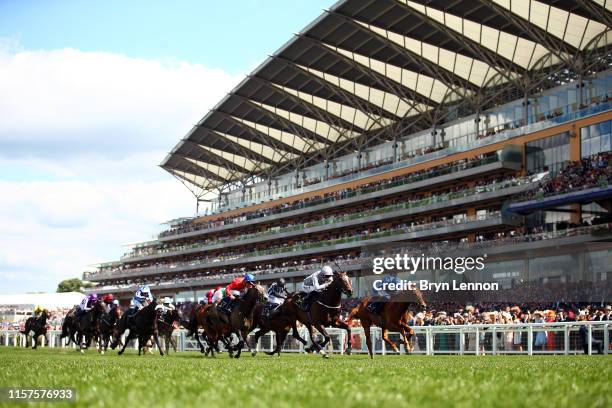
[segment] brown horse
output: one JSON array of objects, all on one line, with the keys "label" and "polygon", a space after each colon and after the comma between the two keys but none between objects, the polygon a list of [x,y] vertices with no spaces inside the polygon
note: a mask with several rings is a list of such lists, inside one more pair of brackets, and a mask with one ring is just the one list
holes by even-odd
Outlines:
[{"label": "brown horse", "polygon": [[33,316],[28,318],[25,323],[24,330],[20,332],[26,336],[25,347],[28,347],[30,342],[30,333],[32,333],[32,338],[34,342],[32,349],[36,349],[38,344],[38,340],[40,336],[45,336],[46,340],[47,328],[47,320],[49,316],[49,312],[45,309],[36,317]]},{"label": "brown horse", "polygon": [[[187,336],[193,335],[197,341],[201,352],[207,356],[210,352],[214,358],[214,351],[219,352],[218,342],[222,341],[232,356],[232,354],[229,343],[225,336],[229,331],[229,324],[222,325],[216,309],[216,305],[213,304],[197,305],[193,310],[192,315],[187,326],[188,332]],[[203,330],[201,336],[208,345],[208,350],[200,340],[200,335],[198,331],[201,327]]]},{"label": "brown horse", "polygon": [[233,308],[229,317],[229,325],[230,327],[228,335],[235,334],[238,338],[238,344],[233,348],[237,351],[233,358],[239,358],[241,354],[242,348],[245,344],[251,353],[251,348],[247,341],[248,334],[252,331],[253,323],[253,309],[258,302],[263,302],[267,297],[266,293],[263,287],[259,285],[254,285],[248,289],[244,295],[239,299]]},{"label": "brown horse", "polygon": [[77,336],[79,343],[79,349],[81,353],[91,345],[92,340],[99,341],[100,325],[100,318],[104,313],[103,307],[100,301],[97,301],[93,304],[91,309],[81,314],[77,319],[77,325],[78,327]]},{"label": "brown horse", "polygon": [[[340,318],[341,312],[341,300],[343,292],[348,296],[352,296],[352,282],[346,273],[336,271],[333,276],[332,283],[314,298],[309,311],[304,310],[296,304],[296,297],[295,295],[288,298],[281,307],[281,313],[289,319],[294,325],[297,320],[307,327],[312,344],[312,348],[320,353],[325,357],[329,357],[323,348],[332,340],[324,327],[335,327],[344,329],[347,333],[348,345],[345,352],[350,355],[351,347],[350,327]],[[314,340],[313,328],[316,328],[324,337],[324,341],[320,344]]]},{"label": "brown horse", "polygon": [[177,346],[176,341],[173,337],[172,334],[174,330],[174,323],[180,321],[178,310],[172,309],[161,315],[158,321],[158,330],[159,334],[164,340],[166,354],[169,354],[169,349],[171,345],[175,352],[177,352]]},{"label": "brown horse", "polygon": [[406,297],[406,293],[399,294],[386,301],[383,306],[380,314],[376,314],[368,310],[368,306],[371,302],[384,300],[376,297],[365,297],[351,312],[348,319],[349,323],[355,318],[359,319],[364,330],[369,354],[372,359],[373,357],[370,328],[375,325],[382,329],[383,340],[390,345],[394,351],[400,353],[395,343],[390,340],[388,336],[388,331],[399,332],[402,336],[405,348],[408,354],[412,351],[410,340],[415,332],[409,327],[408,322],[412,316],[412,312],[409,310],[410,306],[416,303],[423,309],[427,306],[420,290],[416,289],[411,293],[415,296]]},{"label": "brown horse", "polygon": [[[276,336],[276,346],[274,351],[265,353],[269,355],[277,354],[280,357],[280,351],[290,329],[293,329],[292,337],[305,345],[308,343],[299,335],[297,328],[296,321],[292,321],[286,316],[281,313],[276,313],[269,317],[264,315],[265,305],[261,303],[257,303],[253,310],[253,325],[251,328],[252,331],[259,329],[252,338],[251,343],[252,354],[254,357],[257,353],[256,348],[260,337],[272,330]],[[292,297],[291,293],[288,297]]]},{"label": "brown horse", "polygon": [[108,348],[109,344],[111,341],[114,329],[116,324],[119,320],[121,316],[121,313],[119,307],[112,307],[109,312],[104,314],[100,316],[99,329],[99,340],[100,350],[101,354],[104,354]]}]

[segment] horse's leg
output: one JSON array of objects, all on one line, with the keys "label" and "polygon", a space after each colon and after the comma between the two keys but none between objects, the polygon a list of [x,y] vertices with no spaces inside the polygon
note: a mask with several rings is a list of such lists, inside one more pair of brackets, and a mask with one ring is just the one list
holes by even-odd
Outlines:
[{"label": "horse's leg", "polygon": [[372,358],[373,360],[373,350],[372,345],[370,327],[371,329],[370,323],[362,320],[362,325],[366,339],[366,343],[371,360]]},{"label": "horse's leg", "polygon": [[38,336],[35,332],[33,336],[32,335],[33,343],[34,343],[32,349],[37,349],[38,340]]},{"label": "horse's leg", "polygon": [[394,352],[399,353],[399,350],[394,342],[391,341],[388,336],[388,330],[387,328],[383,328],[383,332],[382,337],[385,342],[390,345]]},{"label": "horse's leg", "polygon": [[[347,346],[345,350],[345,354],[350,355],[351,353],[351,330],[347,323],[343,321],[338,318],[335,323],[335,327],[340,328],[345,330],[347,334]],[[341,347],[344,347],[344,344],[342,344]]]},{"label": "horse's leg", "polygon": [[195,337],[200,348],[200,352],[203,353],[205,353],[205,348],[200,339],[200,338],[197,328],[194,333],[194,337]]},{"label": "horse's leg", "polygon": [[257,349],[258,343],[263,331],[264,330],[260,327],[258,331],[256,332],[255,333],[251,341],[252,347],[248,348],[252,349],[251,354],[254,358],[257,354]]},{"label": "horse's leg", "polygon": [[276,340],[277,338],[276,350],[275,350],[279,358],[280,356],[281,350],[288,333],[288,331],[283,329],[277,332],[276,333]]},{"label": "horse's leg", "polygon": [[297,340],[299,341],[305,346],[307,345],[307,341],[301,337],[297,328],[297,324],[295,320],[292,323],[292,337]]},{"label": "horse's leg", "polygon": [[413,346],[411,341],[414,336],[414,330],[407,324],[403,321],[403,320],[399,322],[399,326],[403,329],[404,344],[406,349],[406,354],[411,354],[413,350]]},{"label": "horse's leg", "polygon": [[[124,344],[123,342],[122,349],[117,353],[120,355],[122,355],[126,347],[130,340],[134,337],[132,332],[131,329],[126,338]],[[118,342],[120,339],[120,337],[118,337]]]},{"label": "horse's leg", "polygon": [[314,326],[310,323],[306,325],[306,327],[308,331],[310,340],[311,340],[311,345],[310,350],[314,352],[314,351],[319,352],[321,351],[321,348],[319,344],[315,339]]},{"label": "horse's leg", "polygon": [[324,341],[320,344],[319,353],[321,353],[325,359],[330,357],[325,349],[331,340],[331,338],[327,332],[324,326],[320,323],[315,326],[316,329],[323,335],[324,339]]},{"label": "horse's leg", "polygon": [[170,339],[173,350],[174,348],[175,354],[177,351],[177,344],[176,339],[172,336],[170,336]]},{"label": "horse's leg", "polygon": [[156,331],[153,332],[153,337],[158,348],[161,356],[165,355],[164,354],[162,349],[160,345],[158,334],[158,332]]}]

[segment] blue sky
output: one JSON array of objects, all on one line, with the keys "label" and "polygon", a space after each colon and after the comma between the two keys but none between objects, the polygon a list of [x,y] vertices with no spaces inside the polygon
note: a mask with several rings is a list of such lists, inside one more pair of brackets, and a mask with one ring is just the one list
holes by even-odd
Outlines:
[{"label": "blue sky", "polygon": [[124,244],[150,240],[164,221],[194,214],[196,200],[184,186],[158,166],[167,153],[191,128],[212,107],[256,66],[333,3],[315,0],[283,1],[56,1],[0,0],[0,294],[54,290],[62,279],[79,277],[94,264],[118,259],[127,249]]},{"label": "blue sky", "polygon": [[256,65],[280,47],[283,43],[333,4],[333,0],[245,0],[223,1],[200,0],[170,1],[130,1],[108,0],[102,1],[0,0],[0,37],[17,39],[25,49],[55,49],[69,47],[85,51],[109,51],[142,58],[172,58],[222,69],[230,73],[242,73]]}]

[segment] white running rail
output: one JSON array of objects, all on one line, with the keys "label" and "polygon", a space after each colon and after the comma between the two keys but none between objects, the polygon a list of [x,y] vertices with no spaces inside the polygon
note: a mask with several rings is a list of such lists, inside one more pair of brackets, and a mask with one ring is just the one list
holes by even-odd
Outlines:
[{"label": "white running rail", "polygon": [[[596,354],[599,347],[605,355],[612,351],[611,339],[612,321],[599,321],[597,322],[574,322],[515,324],[424,326],[413,327],[415,334],[411,342],[412,354],[435,355],[445,354],[470,355],[483,355],[520,354],[524,355],[547,354],[559,355],[580,354]],[[344,354],[348,336],[344,330],[329,328],[328,333],[332,339],[326,351]],[[8,347],[25,347],[26,336],[14,330],[0,330],[0,345]],[[186,337],[186,331],[181,329],[173,332],[179,351],[198,351],[199,347],[194,339]],[[391,347],[384,342],[380,328],[371,328],[371,336],[375,354],[393,354]],[[362,328],[352,328],[351,333],[352,353],[367,353],[365,335]],[[65,348],[65,340],[59,341],[60,331],[51,329],[45,338],[39,338],[39,346]],[[276,343],[274,333],[269,333],[261,338],[257,346],[257,351],[272,351]],[[282,347],[282,352],[303,352],[304,348],[301,343],[293,339],[290,332]],[[398,333],[390,333],[388,337],[400,347],[400,352],[405,353],[405,348]],[[304,339],[308,339],[308,335],[304,327],[300,327],[300,334]],[[583,326],[582,335],[579,329]],[[319,334],[318,339],[323,340]]]}]

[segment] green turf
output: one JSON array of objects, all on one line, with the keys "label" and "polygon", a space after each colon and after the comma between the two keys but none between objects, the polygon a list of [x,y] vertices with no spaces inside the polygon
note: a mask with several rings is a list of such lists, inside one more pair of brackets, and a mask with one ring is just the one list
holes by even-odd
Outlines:
[{"label": "green turf", "polygon": [[612,407],[610,383],[612,376],[612,356],[380,356],[371,361],[365,356],[334,356],[327,361],[316,355],[283,355],[279,358],[262,355],[252,358],[249,354],[238,360],[221,355],[214,359],[202,357],[199,353],[187,352],[164,357],[150,355],[139,357],[132,352],[118,357],[115,352],[102,356],[90,351],[83,356],[72,350],[45,349],[31,350],[0,347],[0,387],[74,387],[77,391],[77,406],[151,407],[174,406],[279,407],[311,406],[317,407],[366,406],[376,407],[461,406],[589,407],[593,406]]}]

